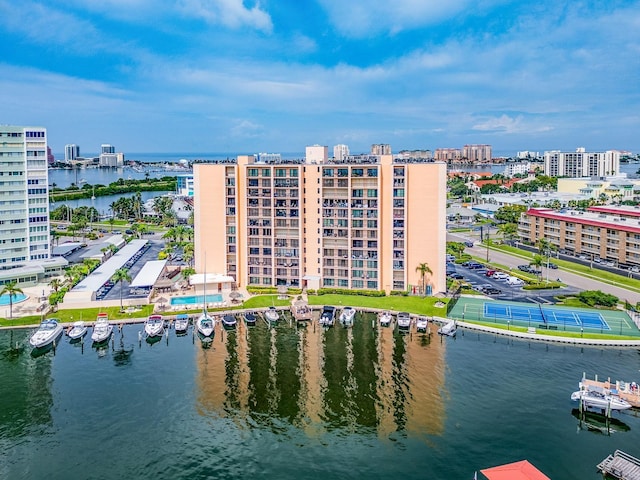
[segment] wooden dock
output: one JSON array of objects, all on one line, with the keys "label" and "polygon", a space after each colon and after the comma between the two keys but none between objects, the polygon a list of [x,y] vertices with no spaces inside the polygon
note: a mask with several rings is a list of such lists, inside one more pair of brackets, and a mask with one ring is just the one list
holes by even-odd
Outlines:
[{"label": "wooden dock", "polygon": [[603,388],[610,394],[617,396],[630,403],[635,408],[640,408],[640,387],[634,382],[628,382],[618,381],[612,382],[610,378],[605,381],[598,380],[598,376],[596,374],[595,379],[588,379],[584,373],[580,384],[585,387],[594,386]]},{"label": "wooden dock", "polygon": [[604,475],[608,475],[619,480],[640,480],[640,460],[619,450],[616,450],[613,455],[610,455],[597,465],[598,470]]}]

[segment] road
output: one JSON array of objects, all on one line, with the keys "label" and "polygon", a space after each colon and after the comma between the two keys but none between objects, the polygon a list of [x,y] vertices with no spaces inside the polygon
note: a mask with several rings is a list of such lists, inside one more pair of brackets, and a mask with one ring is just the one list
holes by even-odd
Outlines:
[{"label": "road", "polygon": [[[553,280],[560,278],[563,283],[575,287],[580,290],[597,290],[614,295],[620,299],[629,301],[633,305],[640,301],[640,294],[621,287],[606,283],[561,269],[557,270],[549,270],[549,279]],[[489,261],[513,268],[528,262],[522,258],[503,252],[493,250],[489,250]],[[487,255],[487,248],[477,244],[472,247],[465,250],[478,258],[486,259]],[[478,241],[477,237],[471,237],[460,234],[447,233],[447,240],[452,241],[463,242],[467,240]],[[543,278],[545,278],[547,273],[545,268],[543,268]],[[598,271],[594,269],[594,274]]]}]

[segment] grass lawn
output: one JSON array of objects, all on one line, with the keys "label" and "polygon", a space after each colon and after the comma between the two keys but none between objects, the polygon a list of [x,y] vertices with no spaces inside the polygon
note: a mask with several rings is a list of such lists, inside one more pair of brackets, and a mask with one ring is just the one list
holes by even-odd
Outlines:
[{"label": "grass lawn", "polygon": [[446,307],[435,307],[434,304],[439,301],[446,304],[450,300],[447,298],[423,297],[413,296],[397,296],[375,297],[329,294],[320,296],[310,295],[308,298],[310,305],[324,305],[362,307],[374,308],[384,310],[405,311],[416,314],[445,317],[446,315]]},{"label": "grass lawn", "polygon": [[242,305],[242,308],[246,309],[257,308],[266,308],[272,306],[280,307],[281,306],[288,306],[292,303],[290,299],[280,300],[278,299],[278,295],[255,295],[246,300]]}]

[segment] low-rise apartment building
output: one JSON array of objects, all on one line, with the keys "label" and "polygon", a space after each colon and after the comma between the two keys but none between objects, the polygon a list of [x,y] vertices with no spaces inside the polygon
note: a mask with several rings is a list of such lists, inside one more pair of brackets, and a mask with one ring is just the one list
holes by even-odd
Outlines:
[{"label": "low-rise apartment building", "polygon": [[640,266],[640,208],[620,206],[590,207],[587,211],[566,210],[558,211],[547,208],[533,208],[523,213],[520,219],[518,231],[520,239],[523,243],[535,245],[543,237],[560,251],[567,254],[584,255],[588,258],[603,259],[615,262],[621,266]]}]

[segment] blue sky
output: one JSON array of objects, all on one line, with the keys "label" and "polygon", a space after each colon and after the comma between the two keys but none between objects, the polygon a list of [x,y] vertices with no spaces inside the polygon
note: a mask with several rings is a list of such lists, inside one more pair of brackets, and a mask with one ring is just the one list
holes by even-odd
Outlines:
[{"label": "blue sky", "polygon": [[640,0],[541,0],[537,2],[498,0],[185,0],[0,0],[0,123],[46,126],[53,152],[61,152],[66,143],[80,144],[83,153],[98,152],[100,143],[109,143],[126,152],[303,152],[305,145],[348,143],[353,154],[367,151],[372,143],[389,143],[394,151],[417,148],[460,147],[466,143],[492,143],[495,152],[508,154],[521,150],[574,149],[580,145],[590,150],[620,149],[640,152]]}]

